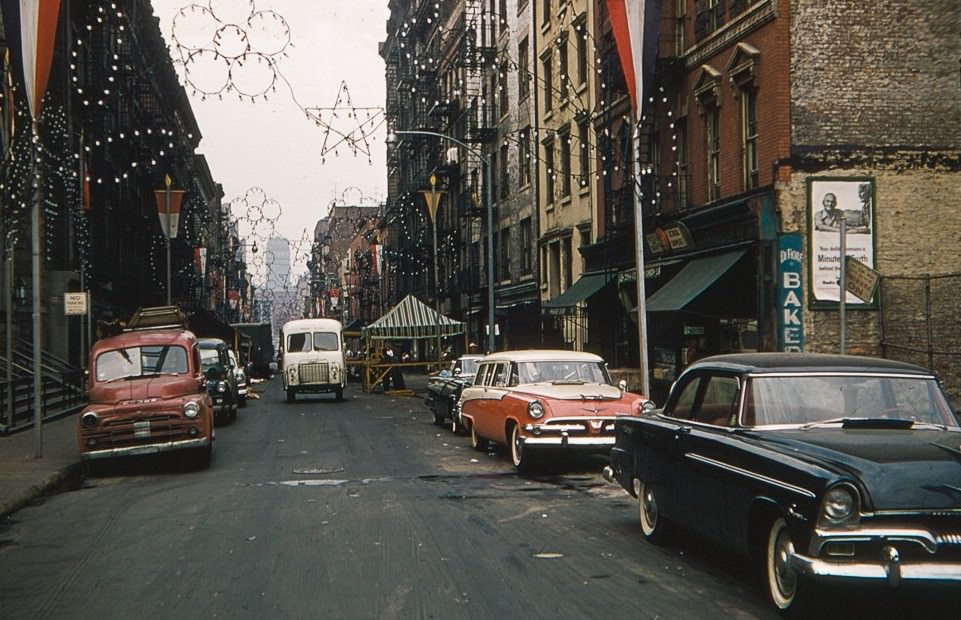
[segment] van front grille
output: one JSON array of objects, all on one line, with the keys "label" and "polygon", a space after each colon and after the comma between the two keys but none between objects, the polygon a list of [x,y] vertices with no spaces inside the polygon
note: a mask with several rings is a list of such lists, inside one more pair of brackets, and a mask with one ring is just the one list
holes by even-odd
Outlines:
[{"label": "van front grille", "polygon": [[305,363],[299,365],[298,369],[300,382],[301,384],[316,383],[330,383],[329,374],[329,365],[326,363]]}]

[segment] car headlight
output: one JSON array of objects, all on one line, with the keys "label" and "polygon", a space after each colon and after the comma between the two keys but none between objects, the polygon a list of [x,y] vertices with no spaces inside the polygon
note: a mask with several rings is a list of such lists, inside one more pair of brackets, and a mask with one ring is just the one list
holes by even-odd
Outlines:
[{"label": "car headlight", "polygon": [[218,381],[216,388],[217,392],[223,393],[227,392],[227,383],[224,381]]},{"label": "car headlight", "polygon": [[528,404],[528,413],[531,418],[537,419],[541,418],[544,414],[544,408],[543,404],[539,401],[534,400]]},{"label": "car headlight", "polygon": [[201,410],[199,404],[195,401],[188,401],[183,407],[183,413],[186,417],[191,418],[195,418],[199,416]]},{"label": "car headlight", "polygon": [[83,427],[88,428],[93,428],[97,426],[98,420],[98,416],[93,412],[87,412],[82,415],[81,422]]},{"label": "car headlight", "polygon": [[859,510],[859,497],[857,491],[849,485],[838,485],[828,490],[822,501],[818,524],[825,525],[836,525],[844,523],[856,518]]}]

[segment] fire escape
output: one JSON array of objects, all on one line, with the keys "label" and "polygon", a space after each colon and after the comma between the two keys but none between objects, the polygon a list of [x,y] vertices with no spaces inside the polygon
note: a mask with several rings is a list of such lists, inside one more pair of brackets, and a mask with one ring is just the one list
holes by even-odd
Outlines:
[{"label": "fire escape", "polygon": [[[438,12],[427,19],[420,4],[404,23],[411,26],[403,35],[403,49],[393,58],[397,69],[396,89],[388,96],[395,98],[392,123],[396,129],[428,131],[451,137],[453,141],[426,135],[404,135],[395,148],[392,164],[397,177],[396,202],[388,208],[388,258],[396,275],[393,302],[410,292],[432,298],[432,230],[420,191],[429,190],[431,174],[436,178],[436,191],[444,196],[437,217],[439,292],[445,313],[464,319],[470,312],[473,297],[481,298],[479,247],[485,233],[479,218],[484,215],[482,161],[475,155],[497,139],[492,97],[484,89],[485,77],[495,70],[494,24],[479,0],[449,1],[429,5]],[[470,145],[470,150],[461,147],[454,140]],[[453,11],[459,5],[463,7],[458,14]]]}]

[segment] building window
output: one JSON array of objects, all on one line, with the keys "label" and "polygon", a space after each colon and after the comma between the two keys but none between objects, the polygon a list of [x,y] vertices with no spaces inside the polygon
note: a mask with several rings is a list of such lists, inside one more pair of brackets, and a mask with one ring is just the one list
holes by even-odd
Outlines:
[{"label": "building window", "polygon": [[509,112],[509,98],[508,75],[509,68],[507,60],[500,64],[498,79],[499,83],[498,89],[500,109],[499,110],[500,116],[503,117]]},{"label": "building window", "polygon": [[688,203],[689,181],[689,160],[687,144],[687,119],[685,117],[677,119],[676,128],[676,135],[677,145],[676,157],[677,181],[676,185],[677,197],[677,207],[682,210],[687,208]]},{"label": "building window", "polygon": [[590,180],[590,165],[591,161],[590,136],[589,132],[590,124],[588,119],[584,118],[578,122],[579,152],[579,176],[578,181],[580,187],[588,187]]},{"label": "building window", "polygon": [[551,55],[547,55],[541,59],[543,72],[544,98],[544,108],[545,114],[549,114],[553,108],[553,67]]},{"label": "building window", "polygon": [[554,154],[554,143],[553,139],[548,139],[543,142],[544,152],[545,184],[545,201],[547,205],[552,205],[554,201],[555,185]]},{"label": "building window", "polygon": [[569,131],[566,127],[559,135],[560,147],[560,169],[561,193],[562,197],[568,197],[571,193],[571,136]]},{"label": "building window", "polygon": [[502,200],[508,198],[510,184],[509,180],[508,163],[508,145],[505,144],[500,147],[499,164],[499,185],[500,193],[499,198]]},{"label": "building window", "polygon": [[499,10],[498,19],[500,26],[502,32],[507,30],[507,20],[508,16],[507,9],[507,0],[499,0],[498,6]]},{"label": "building window", "polygon": [[707,178],[708,200],[712,201],[720,198],[720,141],[719,137],[720,129],[720,109],[714,102],[706,107],[704,112],[707,162]]},{"label": "building window", "polygon": [[559,94],[562,106],[567,103],[570,93],[570,85],[571,81],[569,73],[568,50],[568,40],[566,36],[563,36],[558,44],[559,66]]},{"label": "building window", "polygon": [[491,197],[495,200],[499,195],[499,184],[500,178],[498,173],[499,169],[498,158],[498,154],[496,151],[489,154],[490,177],[491,185]]},{"label": "building window", "polygon": [[510,228],[503,228],[500,235],[499,280],[510,280],[510,274],[511,238]]},{"label": "building window", "polygon": [[561,277],[563,284],[563,290],[567,289],[572,285],[573,277],[573,250],[572,237],[569,236],[564,238],[562,242],[563,244],[562,257],[564,261],[564,265],[561,273]]},{"label": "building window", "polygon": [[552,11],[552,0],[542,0],[542,24],[546,25],[546,24],[550,23]]},{"label": "building window", "polygon": [[548,279],[546,280],[549,284],[548,289],[548,294],[551,298],[555,297],[561,293],[561,250],[559,242],[552,242],[549,247],[549,256]]},{"label": "building window", "polygon": [[719,29],[724,23],[725,0],[708,0],[708,24],[709,32],[713,32]]},{"label": "building window", "polygon": [[741,91],[741,126],[743,161],[744,185],[745,190],[758,188],[757,129],[757,93],[755,88],[746,88]]},{"label": "building window", "polygon": [[687,10],[687,0],[675,0],[674,29],[675,40],[674,43],[675,56],[682,56],[686,49],[686,32]]},{"label": "building window", "polygon": [[526,128],[519,133],[518,152],[519,180],[521,187],[531,184],[531,132],[530,128]]},{"label": "building window", "polygon": [[527,100],[530,94],[529,53],[529,41],[526,36],[518,45],[518,95],[519,101],[523,101]]},{"label": "building window", "polygon": [[577,39],[576,48],[577,46],[577,83],[580,85],[586,84],[588,79],[588,36],[586,28],[586,17],[581,16],[575,25],[575,31]]},{"label": "building window", "polygon": [[530,275],[532,272],[532,261],[531,259],[533,247],[533,230],[531,217],[527,217],[520,222],[520,233],[521,237],[520,242],[520,275]]},{"label": "building window", "polygon": [[[589,229],[580,231],[580,247],[582,248],[587,247],[591,245],[591,231]],[[586,260],[582,254],[580,264],[582,272],[586,270]]]},{"label": "building window", "polygon": [[748,190],[758,188],[758,158],[757,147],[758,131],[757,112],[758,94],[755,80],[756,64],[761,53],[758,49],[746,42],[740,42],[736,46],[726,66],[735,95],[739,100],[741,162],[743,190]]}]

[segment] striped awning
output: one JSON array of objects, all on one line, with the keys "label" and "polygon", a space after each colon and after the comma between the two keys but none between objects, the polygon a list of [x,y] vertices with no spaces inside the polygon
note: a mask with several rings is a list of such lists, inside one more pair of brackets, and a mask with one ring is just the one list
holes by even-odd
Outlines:
[{"label": "striped awning", "polygon": [[451,336],[464,333],[464,324],[438,313],[412,295],[408,295],[398,304],[378,319],[362,330],[367,338],[378,339],[411,339],[434,338],[438,336]]}]

